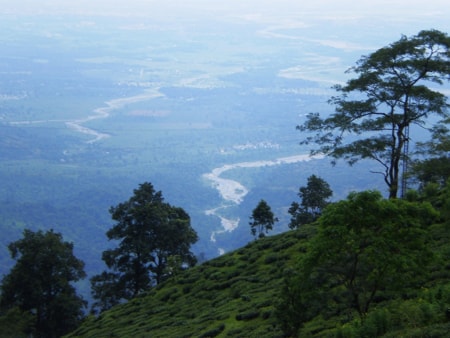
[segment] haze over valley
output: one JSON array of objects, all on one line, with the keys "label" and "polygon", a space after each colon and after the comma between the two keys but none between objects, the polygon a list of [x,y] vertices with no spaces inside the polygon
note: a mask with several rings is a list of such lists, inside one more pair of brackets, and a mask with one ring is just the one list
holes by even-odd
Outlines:
[{"label": "haze over valley", "polygon": [[448,32],[450,8],[445,1],[409,1],[360,3],[324,1],[305,4],[295,1],[227,1],[216,5],[211,1],[139,1],[97,2],[39,1],[20,0],[0,6],[0,171],[0,224],[2,232],[0,251],[0,274],[5,274],[14,263],[9,259],[7,244],[19,238],[23,229],[54,229],[74,243],[76,255],[86,262],[86,270],[90,276],[102,269],[101,253],[109,245],[104,232],[113,224],[108,209],[129,198],[140,183],[152,182],[170,204],[182,207],[189,213],[200,240],[194,247],[195,253],[204,258],[211,258],[252,241],[248,222],[251,212],[260,199],[265,199],[280,220],[272,233],[286,232],[289,219],[287,209],[308,176],[314,173],[329,182],[336,198],[344,198],[351,190],[385,189],[382,177],[369,173],[373,162],[355,165],[350,175],[344,162],[332,168],[328,159],[308,157],[310,148],[298,145],[302,135],[295,128],[309,112],[333,112],[327,101],[334,93],[332,85],[345,82],[347,70],[361,57],[406,35],[432,28]]}]

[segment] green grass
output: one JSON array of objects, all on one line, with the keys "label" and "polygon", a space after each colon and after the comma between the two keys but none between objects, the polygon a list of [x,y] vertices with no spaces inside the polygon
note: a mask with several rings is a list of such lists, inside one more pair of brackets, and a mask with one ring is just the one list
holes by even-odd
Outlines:
[{"label": "green grass", "polygon": [[[316,232],[314,226],[305,226],[298,230],[260,239],[234,251],[185,271],[129,302],[115,307],[97,317],[89,316],[79,328],[67,337],[283,337],[283,333],[277,322],[275,311],[285,270],[296,266],[298,258],[306,251],[308,239]],[[303,326],[300,337],[447,337],[450,330],[450,317],[446,311],[450,306],[450,289],[448,261],[449,255],[448,250],[449,228],[444,224],[430,227],[430,235],[439,239],[432,242],[435,250],[441,252],[444,261],[426,283],[416,290],[409,290],[409,296],[398,296],[380,301],[368,314],[363,322],[348,311],[334,313],[325,311]]]},{"label": "green grass", "polygon": [[283,270],[295,262],[298,253],[304,250],[305,241],[298,238],[303,236],[301,232],[290,232],[280,235],[264,238],[249,244],[245,247],[188,270],[158,286],[147,293],[125,304],[116,307],[102,314],[98,318],[91,316],[85,322],[71,337],[206,337],[264,337],[273,337],[282,336],[282,331],[277,327],[274,312],[278,291],[281,285]]}]

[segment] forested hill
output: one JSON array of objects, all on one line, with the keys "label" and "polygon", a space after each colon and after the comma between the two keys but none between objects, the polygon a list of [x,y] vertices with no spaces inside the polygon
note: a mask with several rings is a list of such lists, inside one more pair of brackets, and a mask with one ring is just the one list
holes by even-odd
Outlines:
[{"label": "forested hill", "polygon": [[[259,239],[242,248],[180,273],[141,296],[103,313],[99,317],[91,316],[69,337],[279,337],[285,336],[280,320],[284,311],[292,313],[292,304],[283,303],[283,296],[286,292],[286,276],[297,270],[299,261],[308,251],[313,237],[317,237],[318,227],[313,225],[279,235]],[[450,304],[449,262],[448,241],[450,237],[448,225],[441,223],[427,228],[428,247],[445,261],[431,265],[430,273],[425,273],[425,277],[418,277],[416,287],[400,288],[400,292],[390,293],[387,288],[380,294],[362,321],[345,302],[345,294],[340,286],[336,287],[336,281],[330,280],[334,293],[328,302],[320,303],[320,291],[315,299],[302,297],[304,308],[297,308],[296,319],[304,318],[300,336],[329,337],[446,337],[450,331],[450,317],[448,311]],[[314,308],[317,315],[306,317]],[[331,284],[325,282],[325,289]]]}]

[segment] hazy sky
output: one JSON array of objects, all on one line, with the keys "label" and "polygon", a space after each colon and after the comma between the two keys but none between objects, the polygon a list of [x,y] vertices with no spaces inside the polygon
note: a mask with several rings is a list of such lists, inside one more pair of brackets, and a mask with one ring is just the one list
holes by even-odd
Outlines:
[{"label": "hazy sky", "polygon": [[115,16],[150,18],[160,21],[178,19],[194,20],[231,19],[259,20],[264,23],[274,23],[289,20],[309,24],[312,20],[347,21],[356,20],[374,26],[374,29],[386,29],[386,24],[391,25],[396,24],[400,31],[395,33],[397,38],[400,34],[411,35],[422,29],[435,28],[446,32],[450,32],[450,4],[448,0],[359,0],[315,0],[311,1],[289,0],[38,0],[0,0],[0,14],[16,15],[25,14],[47,14],[60,15],[65,14]]},{"label": "hazy sky", "polygon": [[[366,54],[399,39],[402,34],[409,36],[417,34],[421,30],[434,28],[450,34],[450,5],[448,0],[339,0],[314,0],[310,1],[292,0],[0,0],[0,15],[6,15],[14,20],[5,20],[8,24],[16,22],[19,28],[32,19],[24,19],[21,14],[42,16],[43,20],[38,20],[40,24],[51,22],[53,16],[60,24],[62,16],[70,14],[81,16],[80,23],[85,22],[97,26],[104,24],[105,20],[97,20],[99,16],[103,18],[113,17],[120,20],[124,18],[124,24],[115,22],[118,27],[125,27],[139,30],[150,27],[158,29],[170,29],[174,27],[190,37],[207,32],[209,27],[220,30],[222,39],[229,39],[229,44],[235,44],[245,48],[252,44],[256,37],[265,37],[268,41],[279,42],[271,48],[283,48],[293,41],[302,41],[317,46],[317,52],[310,55],[304,54],[301,60],[302,67],[293,67],[280,71],[282,76],[289,77],[302,72],[305,64],[311,67],[310,73],[317,77],[317,72],[327,67],[336,67],[336,72],[340,74],[361,55]],[[239,30],[249,26],[253,27],[255,31],[253,36],[240,37]],[[337,51],[334,55],[323,56],[320,51],[322,47]],[[184,38],[184,34],[179,34],[178,38]],[[214,45],[216,41],[211,39],[210,43]],[[299,46],[298,54],[302,52]],[[226,31],[231,29],[235,32]]]},{"label": "hazy sky", "polygon": [[294,14],[299,11],[312,11],[330,16],[337,15],[342,16],[354,14],[365,15],[383,15],[393,17],[407,16],[416,14],[423,16],[431,15],[442,16],[450,13],[450,5],[448,0],[402,0],[398,1],[392,0],[362,0],[358,1],[350,0],[316,0],[307,2],[295,0],[169,0],[40,0],[0,0],[0,11],[11,13],[60,13],[65,12],[90,14],[141,15],[151,15],[155,13],[170,11],[186,15],[200,15],[205,14],[224,15],[258,13],[266,15]]}]

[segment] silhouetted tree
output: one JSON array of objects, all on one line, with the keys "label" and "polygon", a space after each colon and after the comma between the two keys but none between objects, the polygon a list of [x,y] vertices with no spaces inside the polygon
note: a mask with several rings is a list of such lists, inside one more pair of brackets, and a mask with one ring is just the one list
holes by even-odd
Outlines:
[{"label": "silhouetted tree", "polygon": [[257,233],[259,238],[264,237],[267,232],[273,229],[273,224],[279,220],[275,217],[270,207],[265,200],[260,200],[256,208],[254,209],[250,218],[252,221],[249,223],[251,227],[251,232],[255,237]]},{"label": "silhouetted tree", "polygon": [[[86,307],[86,302],[76,294],[76,290],[70,283],[85,278],[84,263],[73,255],[73,244],[63,241],[62,235],[51,230],[46,232],[25,230],[22,239],[9,244],[8,248],[12,256],[17,262],[10,272],[3,278],[1,286],[1,310],[6,313],[7,318],[14,318],[14,314],[21,313],[21,317],[25,319],[29,326],[25,329],[27,333],[37,337],[59,337],[76,328],[83,316],[83,308]],[[10,325],[17,325],[17,322],[11,322]],[[14,336],[19,335],[17,331]]]},{"label": "silhouetted tree", "polygon": [[298,195],[302,203],[292,202],[291,206],[288,211],[291,216],[289,227],[292,229],[297,228],[304,224],[308,224],[314,222],[321,214],[323,210],[329,203],[328,199],[332,196],[332,191],[328,183],[321,178],[314,175],[312,175],[307,179],[307,183],[306,187],[300,187]]},{"label": "silhouetted tree", "polygon": [[134,191],[134,195],[129,200],[109,209],[113,219],[117,222],[107,233],[108,239],[118,241],[118,247],[104,251],[102,258],[110,270],[91,278],[93,296],[96,301],[93,307],[104,310],[124,300],[131,299],[143,291],[149,289],[151,285],[160,283],[167,272],[168,259],[172,256],[180,257],[178,261],[181,266],[194,266],[196,261],[195,257],[190,251],[190,246],[198,240],[197,233],[191,228],[189,215],[181,208],[172,206],[165,202],[160,191],[156,192],[151,183],[143,183]]},{"label": "silhouetted tree", "polygon": [[[316,135],[306,137],[301,143],[306,144],[312,142],[320,146],[312,154],[323,153],[333,158],[333,163],[338,159],[343,158],[351,165],[361,159],[373,159],[381,165],[381,170],[375,172],[382,174],[389,189],[389,198],[396,198],[399,189],[400,163],[408,160],[407,145],[410,140],[409,133],[409,125],[424,125],[431,114],[446,118],[448,105],[445,95],[428,85],[440,84],[449,79],[450,69],[450,39],[447,34],[434,30],[427,30],[409,38],[404,36],[400,40],[369,55],[361,58],[349,72],[356,74],[356,78],[350,80],[344,85],[334,86],[340,95],[330,99],[329,103],[335,105],[337,112],[323,119],[317,114],[309,114],[306,121],[296,128],[303,132],[312,132]],[[350,134],[363,135],[347,143],[344,138]]]}]

